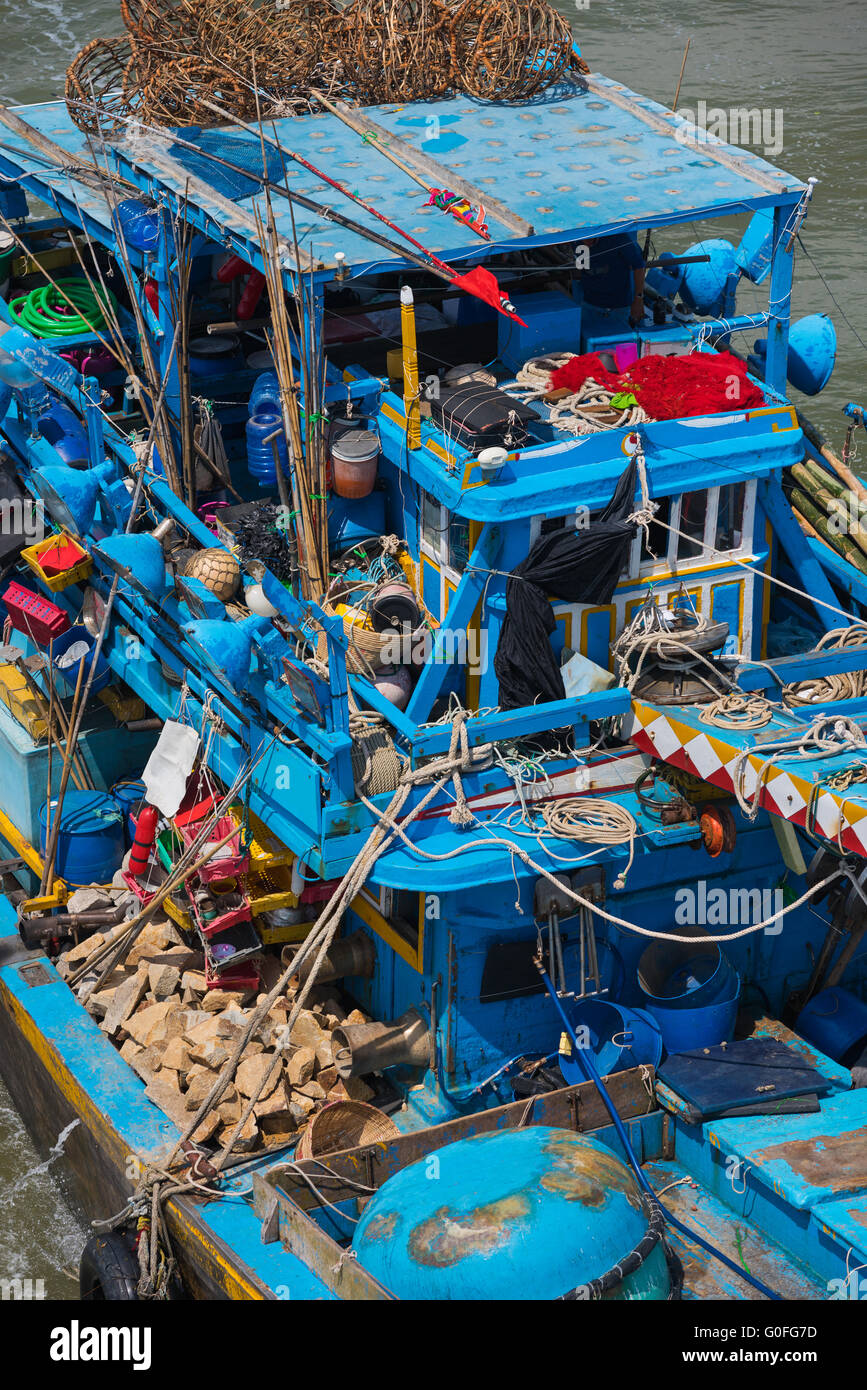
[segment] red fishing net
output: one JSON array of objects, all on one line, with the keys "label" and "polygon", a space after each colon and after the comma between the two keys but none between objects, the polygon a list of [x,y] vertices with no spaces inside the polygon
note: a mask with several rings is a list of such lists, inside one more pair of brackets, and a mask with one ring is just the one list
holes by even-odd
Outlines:
[{"label": "red fishing net", "polygon": [[745,364],[727,352],[712,353],[695,352],[680,356],[650,356],[641,358],[620,375],[609,371],[597,353],[577,355],[551,375],[551,389],[568,388],[577,391],[589,378],[608,390],[632,393],[651,419],[663,420],[759,407],[765,403],[761,390],[748,379]]}]

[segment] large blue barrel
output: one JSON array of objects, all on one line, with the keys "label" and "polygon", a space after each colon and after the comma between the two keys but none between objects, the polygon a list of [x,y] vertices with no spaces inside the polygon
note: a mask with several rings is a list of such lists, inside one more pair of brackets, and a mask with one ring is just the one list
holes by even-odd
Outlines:
[{"label": "large blue barrel", "polygon": [[418,1300],[554,1300],[613,1270],[613,1286],[605,1296],[612,1299],[665,1300],[671,1287],[664,1249],[658,1240],[639,1267],[623,1279],[616,1267],[647,1235],[648,1219],[644,1200],[630,1169],[611,1150],[597,1140],[562,1129],[533,1125],[524,1128],[482,1134],[452,1143],[394,1174],[371,1198],[356,1227],[352,1248],[362,1266],[400,1298]]},{"label": "large blue barrel", "polygon": [[672,1008],[660,1003],[647,1005],[647,1011],[659,1024],[666,1053],[673,1054],[713,1046],[729,1041],[733,1038],[738,1009],[740,988],[740,979],[736,975],[730,985],[730,993],[723,999],[694,1008]]},{"label": "large blue barrel", "polygon": [[850,1067],[856,1063],[867,1045],[867,1005],[847,990],[837,987],[829,987],[816,994],[803,1009],[797,1019],[795,1027],[799,1035],[814,1045],[828,1057]]},{"label": "large blue barrel", "polygon": [[[263,485],[273,486],[276,482],[276,473],[274,457],[274,443],[277,447],[277,451],[284,473],[288,471],[288,457],[286,440],[281,414],[264,403],[257,412],[248,419],[246,427],[247,459],[249,472]],[[278,430],[279,436],[270,443],[264,442]]]},{"label": "large blue barrel", "polygon": [[[124,836],[123,815],[110,793],[95,791],[81,791],[68,788],[64,796],[55,859],[55,873],[74,887],[108,883],[121,865],[124,852]],[[47,822],[48,802],[40,807],[40,837],[43,856],[47,847]],[[56,801],[51,800],[51,822],[57,813]]]},{"label": "large blue barrel", "polygon": [[679,930],[680,941],[660,940],[652,942],[641,955],[638,966],[638,982],[647,1008],[658,1003],[669,1009],[694,1009],[704,1004],[717,1002],[730,996],[732,982],[738,978],[734,968],[715,942],[711,941],[701,927],[691,926]]}]

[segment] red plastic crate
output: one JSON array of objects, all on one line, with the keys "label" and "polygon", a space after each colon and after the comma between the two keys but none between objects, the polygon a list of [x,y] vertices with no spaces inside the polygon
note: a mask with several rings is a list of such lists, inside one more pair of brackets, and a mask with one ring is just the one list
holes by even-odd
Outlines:
[{"label": "red plastic crate", "polygon": [[252,962],[243,962],[237,965],[224,968],[217,974],[213,973],[210,966],[210,962],[206,960],[205,967],[206,988],[210,989],[217,988],[240,991],[258,989],[260,982],[260,974]]},{"label": "red plastic crate", "polygon": [[13,627],[29,636],[40,645],[45,645],[68,630],[71,624],[69,617],[60,607],[13,581],[3,596],[3,600]]}]

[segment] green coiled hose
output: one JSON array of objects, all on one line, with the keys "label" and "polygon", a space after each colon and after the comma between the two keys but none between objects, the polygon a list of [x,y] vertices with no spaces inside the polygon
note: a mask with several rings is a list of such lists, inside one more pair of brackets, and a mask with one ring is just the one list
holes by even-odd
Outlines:
[{"label": "green coiled hose", "polygon": [[[58,283],[59,289],[51,285],[37,288],[11,301],[9,308],[15,320],[35,337],[71,338],[101,330],[106,324],[104,293],[114,309],[117,301],[110,291],[97,293],[83,279],[69,279]],[[65,293],[72,305],[64,298]]]}]

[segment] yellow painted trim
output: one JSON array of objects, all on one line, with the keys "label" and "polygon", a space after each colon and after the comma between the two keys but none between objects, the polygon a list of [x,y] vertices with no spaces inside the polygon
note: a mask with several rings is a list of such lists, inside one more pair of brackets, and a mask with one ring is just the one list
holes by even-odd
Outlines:
[{"label": "yellow painted trim", "polygon": [[[16,1026],[63,1097],[97,1140],[109,1158],[121,1172],[125,1172],[131,1156],[146,1159],[146,1154],[134,1154],[118,1132],[77,1081],[56,1049],[34,1022],[13,993],[0,980],[0,988]],[[174,1200],[169,1205],[174,1224],[178,1224],[208,1252],[225,1275],[224,1289],[231,1298],[230,1287],[239,1290],[237,1297],[260,1300],[263,1296],[259,1289],[241,1276]]]},{"label": "yellow painted trim", "polygon": [[393,927],[366,895],[359,893],[351,903],[351,909],[417,973],[421,973],[423,969],[424,939],[424,894],[418,893],[419,906],[418,919],[419,940],[417,953],[394,931]]},{"label": "yellow painted trim", "polygon": [[423,605],[427,606],[425,600],[425,566],[429,567],[436,575],[437,587],[440,603],[440,611],[437,617],[437,627],[443,620],[445,615],[442,610],[441,577],[440,565],[422,552],[420,555],[419,566],[420,577],[419,596]]},{"label": "yellow painted trim", "polygon": [[[769,579],[765,579],[762,603],[762,626],[760,652],[760,656],[763,660],[767,655],[767,641],[771,599],[771,584]],[[765,539],[768,550],[768,556],[763,570],[766,575],[770,575],[773,555],[773,533],[770,521],[766,519],[765,526]]]},{"label": "yellow painted trim", "polygon": [[456,457],[442,446],[436,439],[429,438],[424,441],[425,448],[427,448],[451,468],[456,465],[457,461]]},{"label": "yellow painted trim", "polygon": [[404,414],[397,411],[389,402],[383,402],[380,408],[381,413],[398,425],[401,429],[406,427],[406,418]]},{"label": "yellow painted trim", "polygon": [[624,579],[617,584],[615,592],[626,589],[651,585],[655,587],[666,582],[679,583],[686,576],[694,577],[701,574],[706,574],[708,578],[721,570],[730,569],[742,569],[744,564],[755,564],[757,556],[751,552],[746,552],[736,559],[713,561],[705,561],[693,566],[680,565],[676,573],[670,570],[656,572]]},{"label": "yellow painted trim", "polygon": [[557,625],[563,624],[564,640],[564,646],[573,647],[572,634],[574,616],[571,610],[559,613],[555,612],[555,621]]},{"label": "yellow painted trim", "polygon": [[794,407],[777,406],[760,408],[747,412],[747,420],[768,415],[783,415],[788,416],[790,423],[784,427],[773,423],[772,430],[779,432],[788,432],[789,430],[800,429],[797,419],[796,411]]},{"label": "yellow painted trim", "polygon": [[21,1003],[4,983],[0,982],[7,1005],[17,1027],[64,1098],[99,1141],[114,1163],[123,1171],[130,1156],[130,1149],[114,1127],[97,1107],[70,1071],[59,1052],[34,1022]]}]

